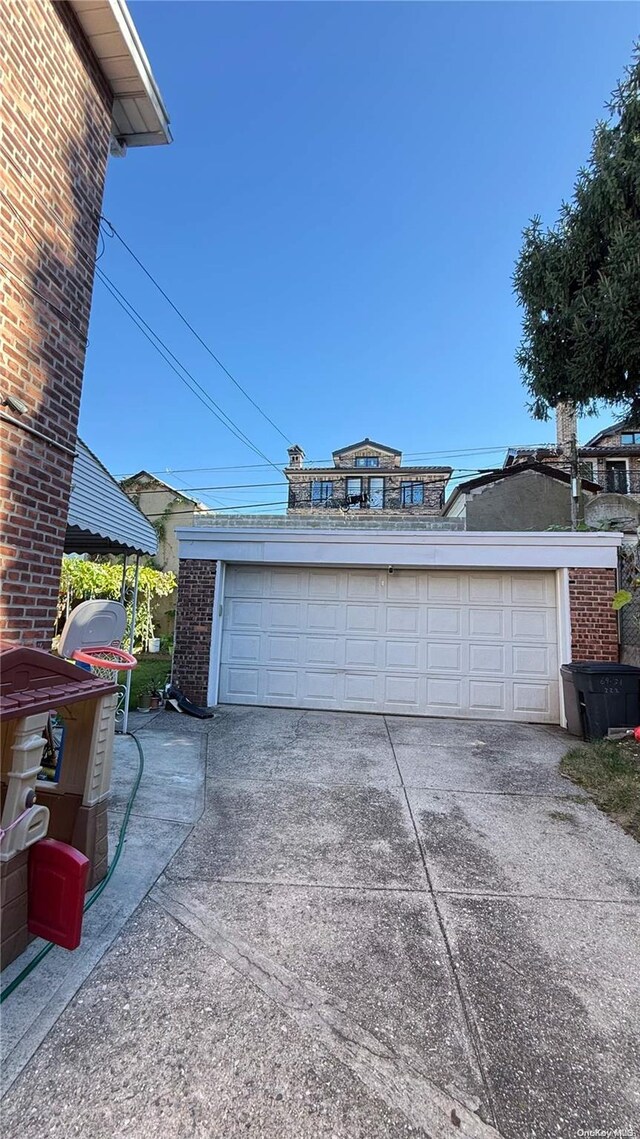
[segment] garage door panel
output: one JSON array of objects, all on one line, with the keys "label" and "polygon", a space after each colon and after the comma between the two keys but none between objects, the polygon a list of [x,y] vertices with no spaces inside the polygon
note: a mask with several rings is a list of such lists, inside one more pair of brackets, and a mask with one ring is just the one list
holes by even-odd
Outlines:
[{"label": "garage door panel", "polygon": [[459,674],[463,671],[463,643],[455,642],[430,642],[427,646],[427,668],[429,672],[451,671]]},{"label": "garage door panel", "polygon": [[379,600],[381,591],[379,571],[369,571],[365,572],[349,571],[347,574],[347,584],[346,595],[348,599],[361,600]]},{"label": "garage door panel", "polygon": [[385,711],[409,714],[558,722],[559,701],[554,573],[432,570],[386,572],[385,568],[371,571],[266,567],[227,567],[219,696],[221,701],[342,710]]},{"label": "garage door panel", "polygon": [[315,602],[309,602],[306,608],[306,622],[298,627],[321,630],[338,630],[341,624],[342,604],[334,602]]},{"label": "garage door panel", "polygon": [[485,574],[468,574],[468,597],[470,604],[486,603],[493,604],[502,604],[505,599],[505,580],[503,575]]},{"label": "garage door panel", "polygon": [[420,678],[416,676],[401,676],[389,675],[384,678],[384,701],[386,705],[394,706],[394,710],[403,710],[407,713],[413,713],[420,708]]},{"label": "garage door panel", "polygon": [[338,574],[323,570],[313,571],[309,571],[308,586],[308,594],[309,598],[314,598],[330,600],[337,600],[340,595],[340,579]]},{"label": "garage door panel", "polygon": [[421,611],[418,606],[388,604],[385,610],[385,631],[390,634],[406,633],[411,634],[418,634],[420,630],[420,617]]},{"label": "garage door panel", "polygon": [[384,667],[388,670],[417,670],[420,666],[420,642],[416,640],[395,639],[384,642]]},{"label": "garage door panel", "polygon": [[409,573],[404,571],[391,574],[387,574],[387,599],[390,601],[418,601],[420,597],[420,583],[418,575],[414,573]]},{"label": "garage door panel", "polygon": [[377,689],[379,675],[371,672],[349,672],[344,675],[344,692],[345,700],[352,704],[366,704],[375,706],[379,704]]},{"label": "garage door panel", "polygon": [[555,615],[553,611],[529,609],[513,609],[510,614],[511,620],[511,639],[538,640],[547,644],[552,637],[555,623]]},{"label": "garage door panel", "polygon": [[439,603],[448,601],[457,602],[462,601],[462,586],[461,575],[445,572],[439,572],[423,577],[424,592],[426,601]]},{"label": "garage door panel", "polygon": [[301,623],[301,606],[299,602],[292,600],[274,600],[265,603],[266,615],[266,629],[299,630]]},{"label": "garage door panel", "polygon": [[469,707],[480,715],[507,713],[507,683],[503,681],[470,679],[469,684]]},{"label": "garage door panel", "polygon": [[506,662],[507,650],[505,644],[485,643],[470,643],[469,648],[469,672],[471,676],[480,673],[487,673],[505,675],[507,666]]},{"label": "garage door panel", "polygon": [[471,637],[489,637],[493,639],[503,639],[505,634],[505,621],[506,613],[504,608],[482,608],[470,607],[468,611],[469,625],[469,633]]},{"label": "garage door panel", "polygon": [[440,608],[427,609],[426,631],[428,636],[433,635],[445,634],[453,636],[460,636],[462,627],[462,611],[456,608],[444,607]]},{"label": "garage door panel", "polygon": [[230,661],[239,663],[244,662],[258,664],[261,656],[260,649],[261,635],[258,633],[238,633],[231,634],[229,641],[229,657]]},{"label": "garage door panel", "polygon": [[266,668],[264,672],[265,682],[264,694],[265,698],[296,699],[298,695],[298,670],[291,670]]},{"label": "garage door panel", "polygon": [[533,715],[550,714],[551,708],[549,685],[529,682],[513,682],[513,711],[529,716]]},{"label": "garage door panel", "polygon": [[225,688],[227,698],[237,696],[257,698],[259,694],[260,669],[256,668],[245,668],[231,664],[227,667]]},{"label": "garage door panel", "polygon": [[265,636],[265,657],[267,662],[272,663],[299,663],[300,640],[299,636],[293,635],[279,635],[268,632]]},{"label": "garage door panel", "polygon": [[546,645],[516,645],[512,646],[512,673],[513,677],[530,676],[548,677],[556,665],[556,652]]},{"label": "garage door panel", "polygon": [[449,714],[454,714],[452,709],[459,709],[463,707],[462,690],[462,680],[454,677],[446,678],[436,678],[428,677],[426,696],[428,705],[438,709],[444,709]]},{"label": "garage door panel", "polygon": [[378,624],[380,613],[380,609],[379,605],[369,605],[363,604],[359,605],[347,604],[346,609],[346,628],[347,632],[360,630],[372,632],[376,632],[378,628]]},{"label": "garage door panel", "polygon": [[339,707],[339,686],[341,689],[341,677],[337,674],[328,670],[320,671],[306,670],[304,676],[304,696],[309,701],[322,700],[325,707],[330,706]]},{"label": "garage door panel", "polygon": [[555,609],[555,583],[552,575],[519,573],[510,577],[511,599],[512,604],[526,605],[545,606]]},{"label": "garage door panel", "polygon": [[341,644],[336,637],[314,637],[309,636],[301,639],[306,650],[302,657],[312,664],[325,665],[338,667],[340,662],[340,650]]}]

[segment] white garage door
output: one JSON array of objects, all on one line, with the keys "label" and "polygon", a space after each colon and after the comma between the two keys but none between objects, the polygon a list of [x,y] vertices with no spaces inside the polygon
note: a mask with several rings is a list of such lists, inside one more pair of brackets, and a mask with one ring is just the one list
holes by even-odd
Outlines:
[{"label": "white garage door", "polygon": [[558,670],[554,574],[543,572],[485,572],[422,570],[323,569],[238,566],[227,568],[225,594],[219,698],[221,702],[341,710],[547,722],[558,723]]}]

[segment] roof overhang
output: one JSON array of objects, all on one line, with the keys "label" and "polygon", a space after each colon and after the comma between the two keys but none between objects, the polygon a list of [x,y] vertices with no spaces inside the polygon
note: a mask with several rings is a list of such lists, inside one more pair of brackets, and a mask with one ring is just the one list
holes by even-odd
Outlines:
[{"label": "roof overhang", "polygon": [[447,568],[559,569],[580,567],[615,568],[623,534],[616,532],[546,532],[387,531],[383,530],[358,531],[262,529],[199,527],[177,529],[181,558],[248,564]]},{"label": "roof overhang", "polygon": [[65,545],[65,553],[152,555],[157,552],[158,541],[156,532],[148,520],[127,496],[110,473],[82,441],[78,438],[72,477],[72,486],[69,504]]},{"label": "roof overhang", "polygon": [[166,144],[172,141],[168,114],[149,62],[126,4],[123,0],[67,0],[114,95],[112,114],[114,137],[122,146],[145,146]]}]

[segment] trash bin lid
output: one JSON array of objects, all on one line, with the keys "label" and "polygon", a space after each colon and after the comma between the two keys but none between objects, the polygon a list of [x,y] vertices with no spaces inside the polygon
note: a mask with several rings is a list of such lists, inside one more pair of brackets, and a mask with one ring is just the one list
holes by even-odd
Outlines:
[{"label": "trash bin lid", "polygon": [[596,674],[619,675],[623,674],[640,676],[640,668],[635,666],[614,662],[575,661],[561,666],[561,672],[563,675],[568,673],[587,674]]}]

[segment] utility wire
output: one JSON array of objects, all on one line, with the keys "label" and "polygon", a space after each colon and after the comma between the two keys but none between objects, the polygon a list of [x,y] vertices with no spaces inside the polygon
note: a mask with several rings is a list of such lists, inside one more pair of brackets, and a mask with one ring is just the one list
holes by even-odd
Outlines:
[{"label": "utility wire", "polygon": [[123,238],[111,221],[102,215],[101,220],[111,231],[111,236],[115,236],[183,323],[195,337],[208,354],[236,387],[262,416],[287,443],[291,444],[291,440],[253,398],[228,369],[169,296],[157,280]]},{"label": "utility wire", "polygon": [[[181,362],[135,308],[100,268],[96,266],[96,275],[117,302],[182,382],[219,421],[237,438],[262,458],[280,474],[280,470],[249,438],[212,398],[195,377]],[[186,380],[181,372],[188,376],[191,383]],[[194,389],[198,388],[202,395]]]},{"label": "utility wire", "polygon": [[[276,502],[245,504],[234,504],[230,506],[219,507],[211,510],[211,514],[216,514],[222,511],[232,511],[242,507],[242,511],[256,508],[276,506],[285,506],[289,504],[285,501],[278,501]],[[172,516],[179,514],[186,514],[193,515],[195,511],[186,509],[180,510],[172,511]],[[145,517],[149,519],[157,517],[162,517],[163,512],[156,514],[149,514],[145,513]],[[200,515],[201,517],[204,512],[201,512]]]}]

